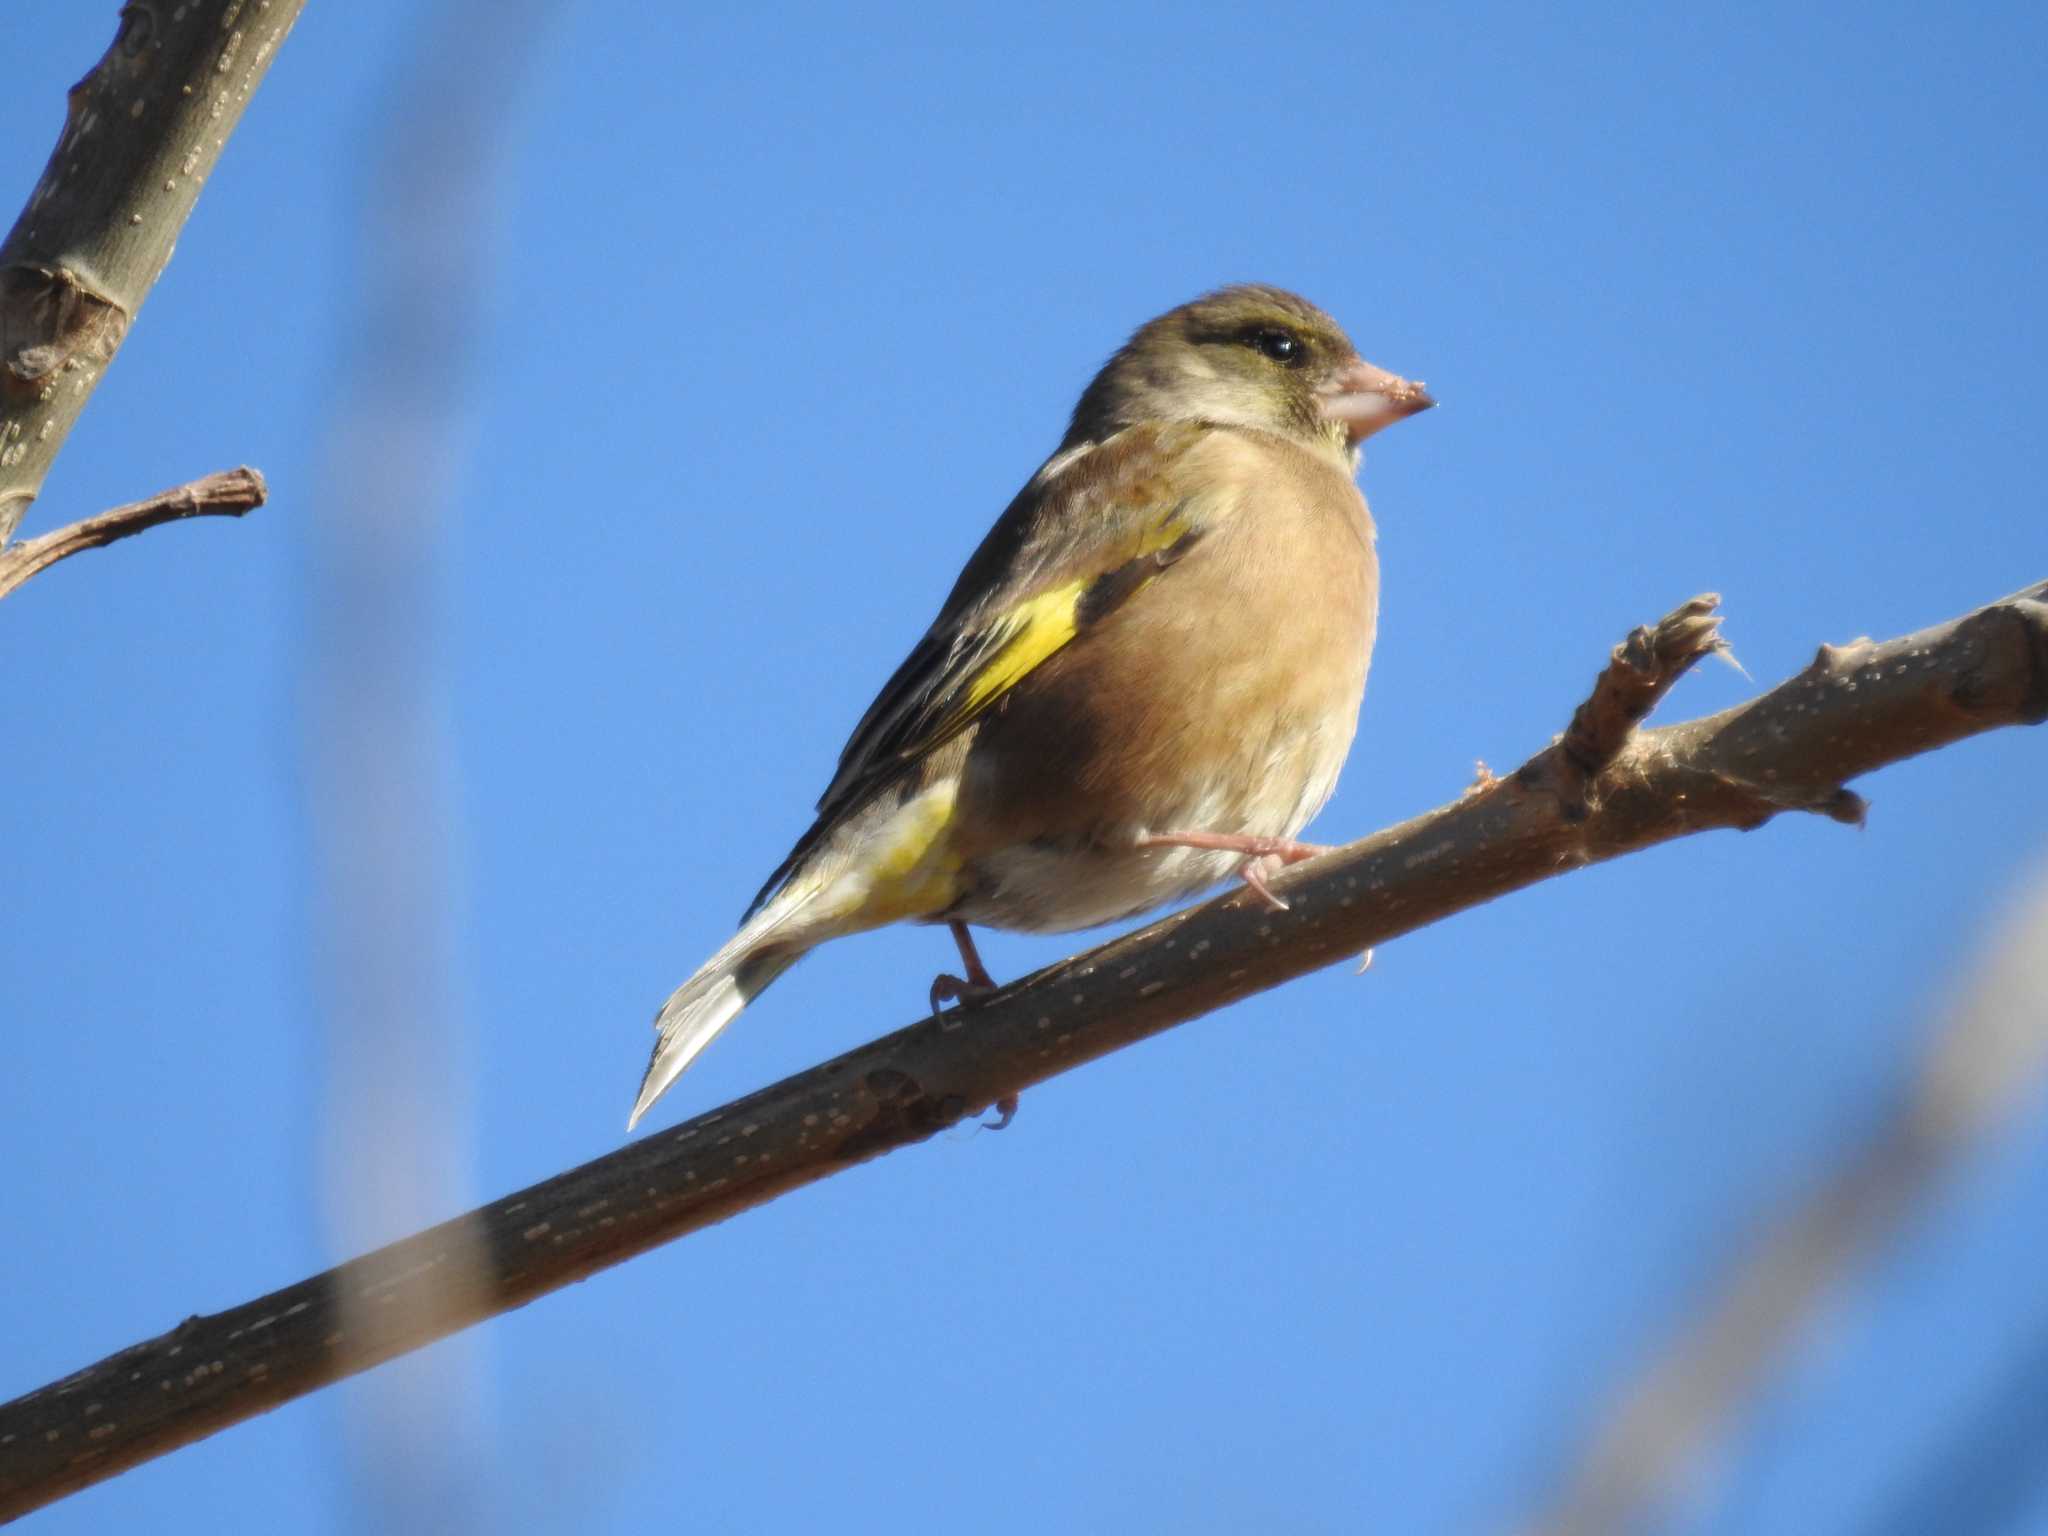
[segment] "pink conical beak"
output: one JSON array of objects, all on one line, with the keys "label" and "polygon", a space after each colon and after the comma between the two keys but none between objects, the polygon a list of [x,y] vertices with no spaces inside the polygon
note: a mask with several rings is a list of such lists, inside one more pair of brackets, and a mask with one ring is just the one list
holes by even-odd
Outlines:
[{"label": "pink conical beak", "polygon": [[1322,395],[1322,412],[1326,418],[1344,424],[1349,442],[1355,446],[1385,426],[1426,409],[1437,403],[1421,382],[1408,380],[1355,357],[1337,376]]}]

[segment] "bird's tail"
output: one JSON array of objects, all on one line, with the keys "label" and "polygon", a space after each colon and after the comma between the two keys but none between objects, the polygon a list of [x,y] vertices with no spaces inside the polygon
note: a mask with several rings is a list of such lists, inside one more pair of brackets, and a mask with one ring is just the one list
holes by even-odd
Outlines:
[{"label": "bird's tail", "polygon": [[811,941],[786,932],[798,902],[775,901],[742,927],[739,932],[671,995],[656,1017],[657,1040],[627,1127],[629,1133],[645,1113],[667,1091],[707,1045],[751,1000],[798,961],[813,946]]}]

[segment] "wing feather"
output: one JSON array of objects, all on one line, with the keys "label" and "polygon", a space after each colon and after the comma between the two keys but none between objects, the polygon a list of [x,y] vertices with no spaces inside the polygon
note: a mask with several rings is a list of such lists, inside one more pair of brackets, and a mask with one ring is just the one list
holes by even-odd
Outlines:
[{"label": "wing feather", "polygon": [[[1186,425],[1132,427],[1022,491],[970,560],[940,616],[884,687],[852,733],[811,827],[756,896],[746,915],[756,913],[830,832],[885,784],[959,735],[1036,668],[1118,608],[1201,539],[1212,510],[1204,497],[1172,495],[1171,463],[1200,433]],[[1074,539],[1076,525],[1090,530],[1085,540]]]}]

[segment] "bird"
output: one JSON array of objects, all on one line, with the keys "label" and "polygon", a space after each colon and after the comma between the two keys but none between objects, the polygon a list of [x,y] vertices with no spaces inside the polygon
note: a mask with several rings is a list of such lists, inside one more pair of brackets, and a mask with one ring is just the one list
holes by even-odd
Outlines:
[{"label": "bird", "polygon": [[995,990],[968,925],[1055,934],[1115,922],[1241,876],[1255,897],[1281,906],[1266,882],[1272,870],[1324,850],[1296,838],[1331,795],[1355,732],[1378,621],[1374,522],[1355,479],[1368,436],[1435,403],[1425,386],[1365,362],[1337,322],[1303,297],[1277,287],[1243,283],[1210,292],[1141,325],[1084,388],[1063,437],[974,550],[935,619],[853,728],[811,824],[757,894],[735,934],[671,995],[656,1017],[656,1043],[628,1123],[629,1132],[732,1018],[817,944],[899,921],[949,925],[965,974],[940,973],[928,1002],[969,1006]]}]

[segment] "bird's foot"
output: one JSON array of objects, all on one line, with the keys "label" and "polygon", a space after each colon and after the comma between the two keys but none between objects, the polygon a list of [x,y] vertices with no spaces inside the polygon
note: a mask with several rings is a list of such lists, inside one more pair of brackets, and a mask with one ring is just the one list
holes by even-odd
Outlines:
[{"label": "bird's foot", "polygon": [[1138,838],[1138,847],[1184,847],[1210,851],[1236,852],[1245,856],[1238,872],[1253,893],[1276,912],[1289,910],[1288,905],[1271,890],[1266,879],[1272,871],[1329,852],[1329,846],[1285,838],[1201,832],[1145,833]]},{"label": "bird's foot", "polygon": [[1271,890],[1267,882],[1268,874],[1282,866],[1269,855],[1256,855],[1246,858],[1239,867],[1239,874],[1249,890],[1271,910],[1283,912],[1290,910],[1288,903]]},{"label": "bird's foot", "polygon": [[931,1011],[935,1015],[941,1012],[945,1001],[957,1001],[964,1007],[977,1003],[997,991],[997,985],[980,959],[967,925],[960,920],[950,920],[948,925],[956,942],[966,974],[964,977],[942,972],[932,982],[929,996]]},{"label": "bird's foot", "polygon": [[[932,1011],[936,1017],[945,1001],[956,1000],[964,1007],[977,1003],[997,991],[997,985],[984,966],[967,925],[960,920],[950,920],[949,925],[968,975],[964,978],[944,972],[934,979],[930,996]],[[1018,1096],[1014,1093],[1002,1096],[992,1104],[998,1119],[984,1124],[989,1130],[1002,1130],[1010,1124],[1016,1115],[1019,1103]]]},{"label": "bird's foot", "polygon": [[939,973],[932,981],[929,996],[931,1010],[934,1015],[940,1014],[947,1002],[958,1002],[964,1007],[976,1004],[997,990],[994,983],[985,979],[981,982],[947,973]]}]

